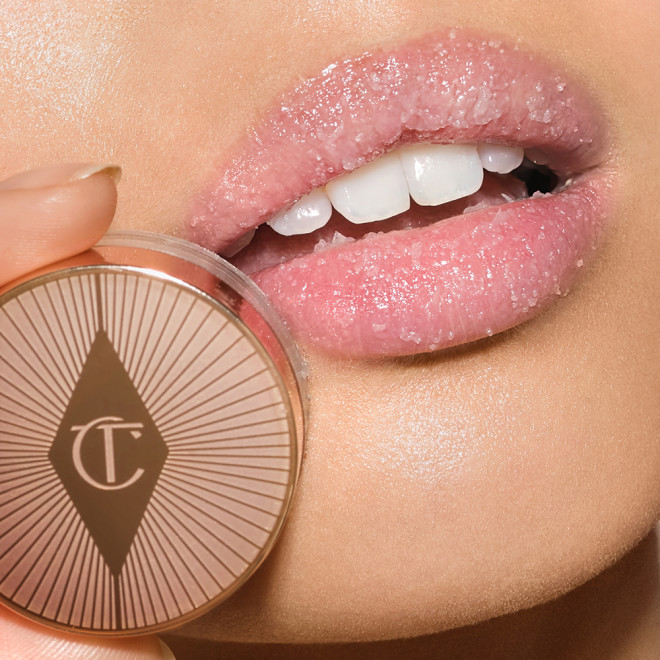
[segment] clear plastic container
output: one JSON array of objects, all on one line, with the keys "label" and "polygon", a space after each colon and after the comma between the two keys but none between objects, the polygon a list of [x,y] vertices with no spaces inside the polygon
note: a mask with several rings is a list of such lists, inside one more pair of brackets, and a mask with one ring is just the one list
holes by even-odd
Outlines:
[{"label": "clear plastic container", "polygon": [[218,256],[179,239],[140,232],[110,233],[92,250],[7,286],[0,295],[0,599],[10,607],[36,620],[68,630],[115,635],[154,632],[185,623],[226,599],[252,575],[274,544],[287,515],[300,469],[307,401],[305,367],[288,332],[263,295],[249,279]]}]

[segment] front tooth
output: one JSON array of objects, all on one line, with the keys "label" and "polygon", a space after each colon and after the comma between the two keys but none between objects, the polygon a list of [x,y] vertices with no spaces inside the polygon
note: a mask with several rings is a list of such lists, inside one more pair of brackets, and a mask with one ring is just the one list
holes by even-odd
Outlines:
[{"label": "front tooth", "polygon": [[320,189],[315,189],[303,197],[293,206],[270,219],[267,223],[273,230],[282,235],[289,236],[311,233],[327,224],[332,214],[332,206],[326,194]]},{"label": "front tooth", "polygon": [[510,147],[501,145],[489,144],[484,144],[478,145],[478,152],[482,166],[487,171],[496,173],[505,174],[510,172],[519,167],[523,160],[524,156],[524,149],[517,147]]},{"label": "front tooth", "polygon": [[479,190],[483,180],[483,171],[476,145],[454,144],[441,145],[417,144],[400,149],[399,155],[407,180],[411,196],[418,205],[435,206],[467,196]]},{"label": "front tooth", "polygon": [[350,173],[342,175],[326,184],[326,192],[335,209],[351,222],[359,224],[383,220],[406,211],[410,206],[410,199],[406,179],[399,160],[396,155],[386,155],[371,162]]}]

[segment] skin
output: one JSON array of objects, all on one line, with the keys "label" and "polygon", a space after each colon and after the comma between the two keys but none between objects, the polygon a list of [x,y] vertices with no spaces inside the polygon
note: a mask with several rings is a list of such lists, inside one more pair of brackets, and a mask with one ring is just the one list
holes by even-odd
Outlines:
[{"label": "skin", "polygon": [[[660,160],[660,68],[660,7],[656,2],[637,0],[632,8],[615,0],[597,2],[387,1],[199,3],[23,2],[4,2],[0,43],[0,173],[3,177],[47,163],[89,161],[118,162],[124,170],[113,226],[178,234],[194,193],[202,187],[209,170],[261,116],[280,93],[334,61],[459,25],[520,41],[586,86],[603,108],[614,136],[615,210],[597,258],[570,295],[530,323],[473,345],[417,358],[346,362],[308,351],[313,408],[299,493],[287,528],[272,557],[234,598],[169,638],[179,657],[211,657],[222,649],[215,641],[308,643],[387,640],[433,634],[504,615],[498,622],[420,641],[459,657],[459,648],[488,649],[475,657],[558,657],[539,646],[524,646],[541,630],[568,640],[563,657],[647,658],[658,627],[644,626],[660,611],[657,595],[620,597],[631,575],[657,575],[657,548],[652,538],[636,553],[619,562],[653,527],[660,516],[660,344],[657,340],[660,226],[654,204]],[[111,179],[103,173],[75,182],[65,179],[35,189],[0,191],[1,281],[17,276],[16,253],[22,273],[93,244],[113,217],[115,197]],[[579,614],[613,598],[626,612],[639,611],[639,617],[625,617],[621,643],[607,657],[594,645],[608,626],[574,626]],[[615,563],[614,569],[548,607],[540,605],[585,583]],[[146,639],[146,654],[115,657],[159,657],[155,640]],[[495,655],[495,640],[509,640],[509,654]],[[389,657],[413,651],[394,645]],[[2,657],[27,657],[12,648]],[[27,632],[32,655],[40,647]],[[10,625],[5,640],[18,635]]]}]

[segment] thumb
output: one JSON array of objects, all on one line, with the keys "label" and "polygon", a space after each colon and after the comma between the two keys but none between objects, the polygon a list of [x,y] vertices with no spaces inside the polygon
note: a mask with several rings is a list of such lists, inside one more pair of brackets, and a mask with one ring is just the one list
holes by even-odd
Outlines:
[{"label": "thumb", "polygon": [[84,251],[94,245],[107,229],[113,218],[117,199],[116,187],[121,171],[119,167],[103,164],[64,164],[22,173],[0,182],[0,286],[31,271]]},{"label": "thumb", "polygon": [[153,636],[126,638],[112,638],[90,637],[70,634],[50,629],[23,618],[4,607],[0,607],[0,659],[6,660],[174,660],[172,653]]}]

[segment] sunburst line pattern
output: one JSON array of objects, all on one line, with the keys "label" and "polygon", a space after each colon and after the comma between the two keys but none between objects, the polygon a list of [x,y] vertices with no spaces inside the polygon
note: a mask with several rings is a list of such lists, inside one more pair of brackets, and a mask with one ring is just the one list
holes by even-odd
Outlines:
[{"label": "sunburst line pattern", "polygon": [[[263,558],[280,527],[288,505],[297,464],[295,431],[287,391],[268,355],[234,313],[182,283],[158,277],[154,272],[100,265],[47,276],[0,299],[0,599],[26,613],[61,626],[100,632],[136,631],[185,620],[198,609],[231,593]],[[89,505],[76,499],[79,486],[100,491],[99,501],[112,508],[113,493],[140,481],[151,469],[154,482],[138,512],[136,528],[119,563],[111,561],[104,529],[89,524]],[[105,370],[121,369],[150,419],[149,425],[112,405],[114,393],[109,389],[108,408],[93,413],[75,408],[82,378],[101,378]],[[162,466],[131,450],[146,446],[139,431],[154,428],[149,441],[161,448]],[[118,366],[95,363],[103,335]],[[121,509],[115,508],[108,520],[122,527]],[[123,443],[121,453],[108,453],[109,440]],[[115,424],[117,437],[107,435],[108,420]]]}]

